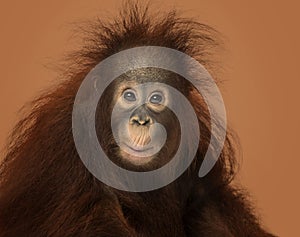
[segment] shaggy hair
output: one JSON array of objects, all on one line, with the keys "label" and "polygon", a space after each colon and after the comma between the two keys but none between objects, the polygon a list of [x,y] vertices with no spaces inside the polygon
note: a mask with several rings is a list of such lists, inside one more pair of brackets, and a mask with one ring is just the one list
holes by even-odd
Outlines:
[{"label": "shaggy hair", "polygon": [[175,49],[194,57],[213,74],[215,67],[213,53],[220,45],[219,35],[217,31],[206,25],[182,17],[174,10],[162,14],[152,13],[147,7],[133,2],[124,5],[119,16],[108,22],[98,20],[80,28],[84,35],[84,44],[81,49],[70,55],[63,74],[65,78],[61,83],[31,102],[29,112],[17,123],[10,136],[5,155],[0,168],[0,237],[39,236],[55,237],[82,236],[126,236],[130,237],[165,236],[213,236],[260,237],[274,236],[263,230],[244,191],[232,185],[238,154],[238,142],[232,132],[228,131],[223,149],[219,159],[211,172],[203,178],[198,178],[198,171],[211,136],[209,128],[209,118],[197,92],[191,90],[188,96],[193,105],[198,118],[201,131],[201,143],[192,165],[181,177],[167,186],[158,190],[142,193],[132,193],[116,190],[98,181],[85,167],[77,154],[72,135],[72,112],[74,99],[82,81],[89,71],[105,58],[122,50],[138,46],[162,46]]}]

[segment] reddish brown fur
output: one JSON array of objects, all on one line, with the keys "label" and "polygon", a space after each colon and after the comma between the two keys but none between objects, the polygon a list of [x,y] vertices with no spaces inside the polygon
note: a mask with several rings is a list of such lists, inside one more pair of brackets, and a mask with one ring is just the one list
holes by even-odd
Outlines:
[{"label": "reddish brown fur", "polygon": [[32,102],[31,110],[16,126],[12,133],[6,154],[1,165],[0,208],[0,237],[39,236],[57,237],[78,236],[141,236],[195,236],[216,237],[220,236],[253,237],[274,236],[264,231],[243,191],[232,186],[231,181],[234,174],[237,149],[235,137],[228,131],[224,148],[216,166],[205,178],[199,179],[197,175],[210,135],[208,127],[209,119],[200,97],[195,91],[191,91],[188,96],[193,105],[198,116],[201,129],[201,142],[193,165],[176,181],[164,188],[146,193],[129,193],[115,190],[101,183],[89,173],[82,163],[75,148],[72,135],[72,107],[75,96],[81,82],[88,72],[103,59],[124,49],[144,45],[157,45],[176,49],[194,57],[210,71],[213,67],[211,53],[214,48],[218,46],[217,32],[208,26],[181,17],[174,11],[153,18],[147,9],[131,3],[122,11],[121,16],[113,22],[105,23],[98,21],[88,27],[88,42],[81,50],[71,55],[72,63],[65,72],[66,78],[61,84]]}]

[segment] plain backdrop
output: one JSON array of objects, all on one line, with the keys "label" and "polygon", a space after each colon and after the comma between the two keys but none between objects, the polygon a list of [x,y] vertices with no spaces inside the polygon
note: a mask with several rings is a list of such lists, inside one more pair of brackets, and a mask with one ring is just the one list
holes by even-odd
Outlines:
[{"label": "plain backdrop", "polygon": [[[230,0],[195,0],[175,1],[154,2],[154,8],[167,9],[174,6],[183,11],[184,16],[193,17],[216,28],[225,36],[228,53],[229,66],[224,76],[225,82],[220,89],[224,97],[229,123],[237,132],[241,140],[243,155],[243,160],[238,179],[249,191],[267,229],[280,236],[297,237],[299,233],[300,193],[299,189],[300,157],[299,153],[300,117],[299,105],[300,75],[300,32],[299,1],[288,1],[255,0],[250,1]],[[0,63],[1,67],[0,86],[0,146],[3,147],[7,136],[18,117],[18,111],[24,103],[30,100],[48,86],[54,83],[58,75],[55,70],[50,70],[56,62],[62,59],[64,54],[75,46],[72,31],[76,22],[115,14],[120,6],[122,1],[112,0],[63,0],[42,1],[36,0],[2,2],[0,9]]]}]

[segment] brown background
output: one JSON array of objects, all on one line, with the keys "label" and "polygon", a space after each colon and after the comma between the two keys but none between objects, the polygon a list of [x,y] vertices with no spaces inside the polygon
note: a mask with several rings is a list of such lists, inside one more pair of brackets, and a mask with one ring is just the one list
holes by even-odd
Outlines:
[{"label": "brown background", "polygon": [[[244,155],[242,168],[238,178],[250,191],[267,228],[280,236],[299,236],[299,205],[300,193],[299,189],[300,157],[298,150],[300,130],[299,92],[300,86],[300,59],[299,4],[295,1],[268,1],[254,0],[250,1],[230,0],[224,1],[220,0],[198,1],[194,0],[176,1],[169,0],[156,4],[155,8],[161,5],[163,9],[174,6],[184,11],[184,16],[196,16],[201,21],[207,23],[221,31],[227,38],[227,47],[230,51],[230,66],[225,77],[227,81],[221,89],[226,104],[229,122],[240,136]],[[0,9],[0,53],[1,76],[0,81],[0,146],[2,147],[9,131],[17,119],[17,112],[20,106],[53,82],[57,74],[46,68],[59,59],[72,47],[71,32],[73,22],[90,19],[96,16],[105,17],[109,13],[115,13],[121,2],[116,0],[94,1],[54,0],[50,1],[29,0],[16,2],[12,1],[2,2]]]}]

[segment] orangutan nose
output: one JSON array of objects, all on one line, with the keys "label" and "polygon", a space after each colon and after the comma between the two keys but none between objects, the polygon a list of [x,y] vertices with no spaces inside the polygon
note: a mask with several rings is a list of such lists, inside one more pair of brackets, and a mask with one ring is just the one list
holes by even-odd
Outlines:
[{"label": "orangutan nose", "polygon": [[135,110],[130,119],[130,123],[131,125],[135,125],[140,126],[140,125],[145,126],[147,126],[151,124],[152,122],[152,120],[147,111],[143,106],[142,106]]},{"label": "orangutan nose", "polygon": [[130,122],[133,126],[134,124],[137,125],[143,125],[145,126],[150,124],[151,120],[152,119],[148,116],[144,117],[143,115],[143,117],[137,116],[133,116],[130,120]]}]

